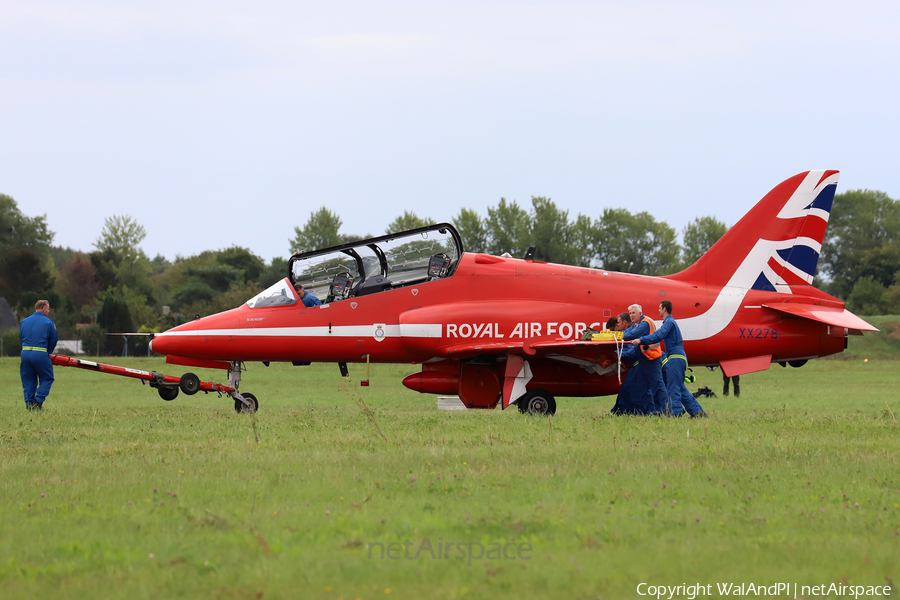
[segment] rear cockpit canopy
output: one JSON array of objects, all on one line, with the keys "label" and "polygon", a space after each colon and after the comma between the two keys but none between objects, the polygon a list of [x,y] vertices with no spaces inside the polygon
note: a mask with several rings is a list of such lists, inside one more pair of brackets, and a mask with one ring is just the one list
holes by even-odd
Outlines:
[{"label": "rear cockpit canopy", "polygon": [[289,277],[294,284],[302,284],[306,290],[327,303],[441,279],[452,275],[463,252],[460,237],[451,224],[444,223],[359,241],[324,249],[294,254],[289,263]]}]

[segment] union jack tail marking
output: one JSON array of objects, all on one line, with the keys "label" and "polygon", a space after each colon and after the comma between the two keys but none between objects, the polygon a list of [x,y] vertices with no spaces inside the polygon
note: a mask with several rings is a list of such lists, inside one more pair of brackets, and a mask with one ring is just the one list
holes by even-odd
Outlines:
[{"label": "union jack tail marking", "polygon": [[691,267],[670,277],[677,280],[697,282],[739,288],[794,293],[793,286],[809,286],[813,280],[840,172],[833,170],[819,170],[799,174],[781,183],[770,192]]}]

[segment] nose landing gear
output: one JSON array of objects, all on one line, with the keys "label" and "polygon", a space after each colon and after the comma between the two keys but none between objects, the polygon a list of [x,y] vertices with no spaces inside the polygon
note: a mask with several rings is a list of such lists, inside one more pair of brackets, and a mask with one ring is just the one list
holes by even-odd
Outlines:
[{"label": "nose landing gear", "polygon": [[258,409],[258,400],[252,393],[239,393],[239,387],[243,365],[237,361],[232,361],[228,371],[229,387],[234,389],[229,393],[234,400],[234,410],[238,413],[255,413]]},{"label": "nose landing gear", "polygon": [[[235,397],[234,404],[234,410],[238,413],[255,413],[258,409],[258,399],[252,394],[246,392],[241,395],[243,399]],[[245,400],[249,402],[249,404],[244,404]]]}]

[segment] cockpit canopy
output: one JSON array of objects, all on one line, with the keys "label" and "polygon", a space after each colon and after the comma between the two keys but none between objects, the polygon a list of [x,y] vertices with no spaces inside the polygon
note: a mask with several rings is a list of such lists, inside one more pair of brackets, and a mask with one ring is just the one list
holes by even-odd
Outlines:
[{"label": "cockpit canopy", "polygon": [[329,248],[295,254],[288,263],[291,282],[303,285],[304,289],[326,303],[426,282],[451,276],[463,252],[462,243],[458,234],[451,224],[442,223],[385,236],[363,240]]},{"label": "cockpit canopy", "polygon": [[250,300],[246,303],[249,308],[257,308],[294,305],[298,301],[295,293],[288,279],[284,278],[271,286]]}]

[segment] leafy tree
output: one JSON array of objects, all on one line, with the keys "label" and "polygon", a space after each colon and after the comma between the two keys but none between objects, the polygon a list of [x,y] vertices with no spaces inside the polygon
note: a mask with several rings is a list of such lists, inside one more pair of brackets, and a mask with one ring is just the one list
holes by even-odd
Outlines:
[{"label": "leafy tree", "polygon": [[491,254],[500,255],[505,252],[517,258],[523,257],[531,245],[531,229],[532,221],[531,216],[514,201],[509,203],[502,197],[499,203],[495,208],[488,208],[488,218],[486,224],[488,235],[488,250]]},{"label": "leafy tree", "polygon": [[375,237],[367,233],[364,237],[356,234],[341,234],[341,243],[344,244],[356,242],[366,239]]},{"label": "leafy tree", "polygon": [[93,352],[95,356],[101,356],[105,347],[107,337],[106,332],[99,324],[93,323],[78,327],[76,335],[77,339],[82,340],[82,348],[85,353],[89,355]]},{"label": "leafy tree", "polygon": [[18,356],[21,352],[21,344],[18,329],[11,329],[4,331],[0,331],[0,347],[2,347],[2,352],[0,356]]},{"label": "leafy tree", "polygon": [[215,297],[217,292],[213,287],[206,283],[201,281],[190,281],[190,282],[177,288],[172,294],[170,303],[180,310],[196,302],[206,302],[211,300]]},{"label": "leafy tree", "polygon": [[95,298],[101,287],[96,278],[96,272],[90,260],[82,253],[78,252],[74,254],[73,258],[60,267],[60,273],[56,280],[54,289],[61,296],[70,298],[76,308],[80,308]]},{"label": "leafy tree", "polygon": [[697,217],[686,226],[683,232],[684,247],[683,258],[685,266],[689,266],[695,262],[727,232],[728,228],[726,224],[711,216]]},{"label": "leafy tree", "polygon": [[681,265],[681,247],[677,242],[677,231],[664,221],[655,222],[655,226],[651,231],[653,249],[644,264],[645,274],[666,275],[677,272]]},{"label": "leafy tree", "polygon": [[46,215],[31,218],[21,213],[16,202],[11,196],[0,194],[0,256],[13,249],[20,249],[31,250],[43,259],[49,255],[51,243],[55,234],[48,229],[46,221]]},{"label": "leafy tree", "polygon": [[265,289],[289,275],[288,274],[288,261],[280,257],[273,257],[271,263],[264,268],[256,282],[256,287],[260,289]]},{"label": "leafy tree", "polygon": [[674,272],[679,266],[680,246],[677,244],[675,230],[664,222],[657,222],[647,211],[632,215],[627,209],[613,209],[605,208],[598,224],[598,250],[597,257],[605,269],[651,275],[660,275]]},{"label": "leafy tree", "polygon": [[894,200],[882,192],[867,190],[854,190],[835,196],[822,248],[820,263],[823,272],[830,280],[829,291],[838,297],[848,298],[860,276],[869,276],[883,286],[890,286],[900,265],[895,258],[900,242],[900,201]]},{"label": "leafy tree", "polygon": [[50,244],[55,235],[47,228],[46,215],[32,218],[22,214],[12,196],[0,194],[0,296],[5,297],[11,306],[16,306],[23,291],[33,291],[39,293],[47,292],[52,287],[52,260],[50,254]]},{"label": "leafy tree", "polygon": [[157,254],[150,262],[151,276],[154,276],[163,273],[172,263],[167,260],[163,255]]},{"label": "leafy tree", "polygon": [[488,247],[487,236],[487,232],[484,221],[480,215],[473,210],[462,208],[460,213],[451,220],[459,233],[465,252],[481,253],[486,252]]},{"label": "leafy tree", "polygon": [[535,246],[535,259],[550,262],[583,266],[589,266],[591,259],[591,251],[596,235],[596,229],[586,215],[579,215],[574,223],[569,223],[567,211],[559,209],[551,199],[543,197],[532,197],[531,230],[531,245]]},{"label": "leafy tree", "polygon": [[582,214],[579,214],[576,220],[571,224],[569,230],[569,244],[572,253],[571,258],[573,265],[584,267],[592,266],[593,260],[598,244],[598,228],[596,223],[591,221],[590,217]]},{"label": "leafy tree", "polygon": [[101,289],[105,289],[116,286],[117,282],[118,271],[115,253],[108,249],[104,251],[95,251],[87,255],[94,269],[95,277]]},{"label": "leafy tree", "polygon": [[55,268],[59,268],[72,259],[75,255],[76,251],[69,247],[64,248],[57,246],[50,246],[50,255],[53,260],[53,264]]},{"label": "leafy tree", "polygon": [[219,291],[226,291],[234,284],[245,284],[244,273],[241,269],[214,261],[204,265],[188,266],[184,271],[185,275],[194,280],[209,286],[212,290]]},{"label": "leafy tree", "polygon": [[894,283],[886,289],[882,299],[885,304],[884,314],[900,314],[900,272],[898,272]]},{"label": "leafy tree", "polygon": [[320,210],[311,214],[310,218],[303,228],[295,227],[295,237],[289,241],[292,253],[303,252],[342,244],[343,240],[338,232],[342,224],[340,217],[323,206]]},{"label": "leafy tree", "polygon": [[44,262],[35,250],[30,248],[21,248],[17,249],[7,249],[0,257],[0,295],[6,298],[11,307],[20,303],[22,296],[25,292],[33,292],[37,294],[43,294],[51,289],[53,282]]},{"label": "leafy tree", "polygon": [[225,292],[218,293],[211,298],[206,300],[196,299],[192,302],[183,304],[181,311],[189,321],[196,315],[205,316],[234,308],[242,304],[257,294],[259,290],[252,286],[247,286],[235,285]]},{"label": "leafy tree", "polygon": [[886,287],[892,283],[900,272],[900,238],[890,242],[884,246],[872,248],[861,252],[860,257],[861,264],[858,273],[859,277],[870,277]]},{"label": "leafy tree", "polygon": [[[113,294],[107,294],[97,317],[97,321],[101,328],[108,332],[119,333],[125,333],[134,331],[133,322],[127,304],[119,299]],[[107,339],[104,345],[106,351],[114,355],[120,355],[124,354],[125,343],[123,337],[115,336]]]},{"label": "leafy tree", "polygon": [[421,218],[411,211],[404,211],[403,215],[397,218],[389,224],[385,231],[386,234],[400,232],[429,225],[435,224],[435,221],[429,218]]},{"label": "leafy tree", "polygon": [[870,276],[864,276],[857,279],[847,300],[847,308],[852,311],[867,315],[877,315],[884,314],[887,306],[886,289],[884,285]]},{"label": "leafy tree", "polygon": [[136,259],[140,250],[139,245],[146,236],[145,228],[128,215],[115,215],[105,219],[104,227],[98,239],[94,242],[94,246],[102,253],[111,252],[117,263],[122,262],[127,258]]},{"label": "leafy tree", "polygon": [[256,281],[265,269],[265,263],[262,258],[254,254],[248,249],[237,246],[233,246],[224,250],[221,250],[216,253],[216,262],[242,271],[244,281]]},{"label": "leafy tree", "polygon": [[532,223],[530,239],[532,245],[536,247],[534,259],[542,261],[560,263],[571,263],[571,254],[568,244],[568,211],[559,210],[551,199],[543,197],[532,197]]}]

